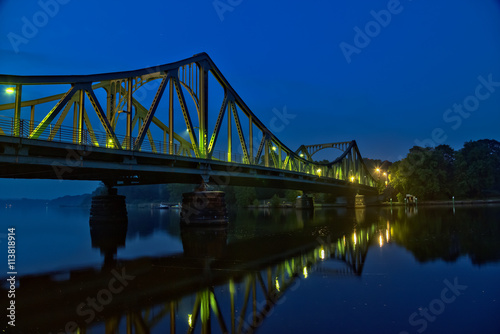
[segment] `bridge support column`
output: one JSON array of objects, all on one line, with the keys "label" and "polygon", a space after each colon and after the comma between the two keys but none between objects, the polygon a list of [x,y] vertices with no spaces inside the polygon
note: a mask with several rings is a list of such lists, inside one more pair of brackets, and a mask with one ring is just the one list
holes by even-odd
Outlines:
[{"label": "bridge support column", "polygon": [[360,195],[358,193],[355,197],[354,207],[355,206],[357,208],[362,208],[366,207],[364,195]]},{"label": "bridge support column", "polygon": [[304,195],[297,197],[296,202],[296,208],[299,209],[314,209],[314,198],[304,193],[302,194]]},{"label": "bridge support column", "polygon": [[125,196],[117,195],[117,189],[107,185],[98,195],[93,197],[91,206],[89,223],[92,242],[92,247],[100,249],[105,258],[104,265],[114,265],[117,248],[125,245],[128,221],[125,199]]},{"label": "bridge support column", "polygon": [[203,182],[194,192],[184,193],[183,197],[181,215],[181,224],[193,226],[203,226],[226,225],[228,224],[227,210],[225,199],[225,193],[221,191],[208,191],[206,182]]},{"label": "bridge support column", "polygon": [[227,226],[193,226],[183,225],[181,228],[181,235],[184,255],[193,258],[214,258],[221,257],[225,252],[227,244]]}]

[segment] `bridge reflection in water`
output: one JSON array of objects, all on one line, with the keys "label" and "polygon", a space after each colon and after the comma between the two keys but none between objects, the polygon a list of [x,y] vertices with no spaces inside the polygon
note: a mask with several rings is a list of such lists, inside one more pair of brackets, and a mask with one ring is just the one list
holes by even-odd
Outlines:
[{"label": "bridge reflection in water", "polygon": [[[301,315],[312,321],[316,297],[331,306],[318,311],[327,323],[325,329],[339,310],[345,307],[342,301],[330,299],[339,296],[350,298],[341,290],[347,281],[354,280],[351,292],[361,285],[360,277],[371,282],[382,282],[370,280],[374,269],[373,259],[381,259],[379,249],[390,243],[389,252],[393,254],[411,254],[418,264],[440,260],[450,263],[468,257],[472,266],[477,267],[498,262],[500,258],[498,216],[499,206],[491,208],[458,208],[455,216],[452,208],[395,208],[338,209],[309,211],[281,210],[244,210],[231,213],[228,229],[180,229],[178,214],[145,210],[131,210],[129,221],[113,233],[92,229],[92,246],[101,249],[105,259],[99,268],[91,267],[21,276],[16,294],[16,329],[22,333],[57,333],[74,331],[80,333],[154,333],[215,332],[248,333],[256,331],[273,331],[285,321],[295,323],[290,317]],[[179,244],[178,253],[123,259],[112,254],[122,245],[125,232],[130,246],[136,247],[135,239],[141,238],[139,245],[147,247],[152,234],[171,243],[177,238],[182,241],[182,252]],[[398,312],[395,308],[408,302],[399,289],[386,288],[387,298],[394,301],[392,312],[405,321],[408,315],[406,311]],[[309,294],[328,286],[325,297]],[[405,256],[403,262],[389,262],[396,267],[413,259]],[[374,319],[368,319],[365,328],[372,328]],[[394,314],[383,321],[385,327],[393,319]],[[485,287],[496,291],[494,285]],[[469,313],[466,306],[462,312]],[[7,294],[3,287],[0,293]],[[425,278],[418,276],[418,282]]]},{"label": "bridge reflection in water", "polygon": [[[361,275],[368,248],[379,243],[379,236],[390,238],[390,230],[366,223],[364,209],[358,209],[357,215],[339,216],[339,225],[316,224],[311,211],[274,211],[271,216],[295,221],[288,230],[281,229],[279,234],[271,231],[244,239],[228,241],[228,229],[185,228],[180,231],[184,252],[160,257],[146,257],[130,260],[115,260],[112,252],[123,245],[123,238],[128,226],[122,223],[122,232],[115,228],[114,232],[92,225],[92,246],[100,248],[105,259],[101,269],[89,268],[20,277],[20,288],[16,298],[18,319],[30,319],[19,323],[19,331],[61,332],[74,330],[79,333],[103,332],[110,333],[149,333],[156,330],[170,328],[170,332],[217,332],[248,333],[265,324],[265,319],[285,301],[284,295],[296,289],[313,271],[328,275],[357,278]],[[266,214],[255,210],[256,215]]]}]

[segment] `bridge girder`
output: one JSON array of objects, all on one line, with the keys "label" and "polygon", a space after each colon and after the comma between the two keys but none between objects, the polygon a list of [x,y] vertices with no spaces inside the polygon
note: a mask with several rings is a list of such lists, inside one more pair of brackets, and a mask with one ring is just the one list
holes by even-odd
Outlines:
[{"label": "bridge girder", "polygon": [[[197,159],[213,160],[252,166],[263,166],[271,170],[291,171],[323,178],[330,178],[374,188],[375,182],[364,165],[355,141],[347,142],[302,146],[296,153],[284,145],[255,115],[232,87],[207,54],[202,53],[181,61],[140,70],[90,75],[62,76],[26,76],[0,75],[0,86],[16,86],[16,101],[0,104],[0,111],[12,111],[12,118],[0,118],[0,135],[13,137],[26,138],[111,149],[115,152],[145,152]],[[314,162],[311,157],[320,149],[335,148],[345,151],[340,159],[327,163]],[[41,96],[28,92],[33,86],[41,91]],[[23,119],[22,114],[30,108],[30,120]],[[216,120],[212,127],[209,121],[212,114]],[[62,89],[67,92],[54,94],[53,91]],[[42,115],[44,120],[37,122],[36,117]],[[123,114],[126,118],[125,123],[121,122]],[[258,150],[254,151],[254,144],[258,144]],[[73,105],[74,113],[69,112]],[[186,99],[186,93],[191,99]]]}]

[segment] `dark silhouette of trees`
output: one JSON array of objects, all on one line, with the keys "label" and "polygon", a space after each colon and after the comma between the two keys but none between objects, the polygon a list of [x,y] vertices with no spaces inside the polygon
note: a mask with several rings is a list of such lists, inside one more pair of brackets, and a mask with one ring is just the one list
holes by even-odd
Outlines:
[{"label": "dark silhouette of trees", "polygon": [[467,141],[462,149],[456,151],[448,145],[440,145],[435,148],[414,146],[405,158],[393,164],[390,169],[391,177],[390,184],[401,194],[409,193],[425,200],[448,199],[453,196],[463,198],[479,198],[487,196],[500,196],[500,142],[493,140]]}]

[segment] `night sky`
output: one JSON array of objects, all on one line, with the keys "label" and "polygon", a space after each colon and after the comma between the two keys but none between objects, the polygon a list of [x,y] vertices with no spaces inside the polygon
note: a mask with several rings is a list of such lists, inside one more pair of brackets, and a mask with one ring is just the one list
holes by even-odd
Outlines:
[{"label": "night sky", "polygon": [[[0,73],[25,75],[88,74],[137,69],[180,60],[201,52],[207,53],[247,104],[267,127],[274,116],[273,109],[286,110],[293,117],[277,136],[292,149],[309,144],[356,140],[363,156],[394,161],[404,158],[410,147],[447,144],[458,150],[467,140],[500,139],[500,0],[428,0],[278,1],[234,0],[144,1],[48,0],[34,1],[0,0]],[[92,191],[97,183],[79,182],[0,180],[0,198],[14,197],[51,198],[67,194],[78,194]]]}]

